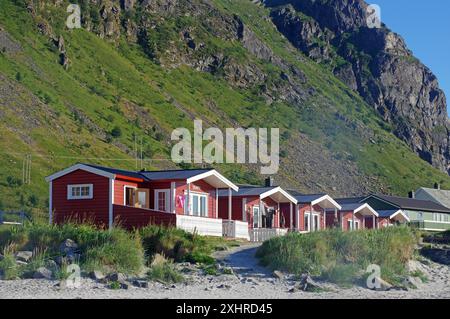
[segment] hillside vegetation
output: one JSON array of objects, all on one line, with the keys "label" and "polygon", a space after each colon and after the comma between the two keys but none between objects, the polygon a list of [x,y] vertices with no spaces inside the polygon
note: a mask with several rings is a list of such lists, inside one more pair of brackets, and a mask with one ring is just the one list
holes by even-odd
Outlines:
[{"label": "hillside vegetation", "polygon": [[[409,190],[439,182],[445,187],[450,187],[450,178],[416,156],[405,143],[394,136],[392,130],[362,98],[334,76],[328,68],[309,59],[292,46],[268,19],[269,10],[252,2],[235,0],[191,1],[155,1],[147,11],[137,3],[135,8],[127,11],[114,1],[102,1],[101,5],[91,1],[78,1],[82,6],[83,28],[69,31],[65,26],[67,0],[57,4],[41,1],[22,1],[0,0],[0,148],[0,208],[27,210],[45,218],[48,194],[44,177],[77,162],[89,162],[129,169],[142,168],[135,160],[135,140],[142,141],[145,168],[176,168],[170,160],[170,132],[177,127],[192,128],[194,118],[202,119],[205,127],[279,127],[282,135],[280,171],[275,180],[283,185],[296,188],[304,192],[328,192],[333,195],[350,195],[371,192],[382,192],[404,195]],[[224,165],[216,166],[235,182],[260,183],[263,179],[255,165]],[[23,160],[27,153],[32,155],[31,184],[24,184],[22,178]]]}]

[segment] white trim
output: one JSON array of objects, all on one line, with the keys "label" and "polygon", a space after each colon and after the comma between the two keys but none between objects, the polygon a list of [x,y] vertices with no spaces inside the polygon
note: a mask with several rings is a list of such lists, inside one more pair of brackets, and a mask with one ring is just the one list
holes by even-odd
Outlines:
[{"label": "white trim", "polygon": [[[67,200],[88,200],[93,199],[93,184],[68,184],[67,187]],[[80,196],[73,196],[72,193],[73,188],[85,188],[83,187],[88,187],[89,189],[89,195],[83,196],[82,196],[80,192]]]},{"label": "white trim", "polygon": [[276,187],[272,189],[263,193],[260,195],[260,199],[263,199],[272,195],[279,192],[280,193],[284,196],[291,202],[295,204],[297,204],[297,200],[291,195],[285,191],[280,187]]},{"label": "white trim", "polygon": [[388,217],[391,219],[393,219],[396,215],[400,214],[401,215],[405,218],[407,222],[410,222],[410,220],[408,216],[401,210],[399,210],[397,211]]},{"label": "white trim", "polygon": [[243,197],[245,198],[242,198],[242,221],[244,222],[248,221],[245,219],[247,219],[246,212],[247,198]]},{"label": "white trim", "polygon": [[137,190],[137,187],[136,186],[124,185],[123,188],[123,205],[126,206],[127,206],[126,199],[126,190],[127,188]]},{"label": "white trim", "polygon": [[[191,192],[190,194],[191,202],[191,206],[190,210],[191,210],[190,214],[191,216],[198,217],[209,218],[209,209],[208,205],[209,201],[209,194],[205,193],[195,192]],[[198,201],[197,203],[199,210],[201,206],[201,198],[205,198],[205,210],[204,214],[206,215],[201,215],[201,210],[197,213],[200,215],[194,215],[194,210],[193,212],[194,204],[194,196],[196,196],[198,197]]]},{"label": "white trim", "polygon": [[379,217],[379,215],[369,204],[365,203],[366,204],[363,204],[356,209],[354,211],[355,214],[364,209],[365,208],[366,208],[370,211],[373,212],[371,213],[377,217]]},{"label": "white trim", "polygon": [[171,213],[176,214],[176,182],[171,182],[171,190],[170,188],[171,196],[170,194],[171,200],[171,206],[170,204],[171,209]]},{"label": "white trim", "polygon": [[49,224],[51,225],[53,222],[53,193],[52,195],[53,189],[53,183],[51,180],[49,183]]},{"label": "white trim", "polygon": [[422,220],[421,222],[433,223],[438,224],[450,224],[450,222],[443,222],[431,220]]},{"label": "white trim", "polygon": [[[170,198],[171,200],[170,192],[171,194],[170,189],[155,189],[154,192],[154,210],[163,212],[170,213]],[[165,193],[165,210],[160,210],[159,207],[159,193]]]},{"label": "white trim", "polygon": [[328,195],[325,195],[311,202],[311,206],[317,205],[319,203],[325,200],[328,200],[333,206],[339,210],[343,209],[342,208],[341,205],[340,205],[332,198]]},{"label": "white trim", "polygon": [[[321,213],[313,210],[309,210],[311,211],[305,211],[304,214],[304,219],[307,215],[308,217],[308,230],[305,231],[310,232],[311,232],[312,226],[314,219],[314,217],[318,216],[318,224],[317,231],[320,231],[321,229],[321,225],[320,221],[321,217]],[[315,221],[314,224],[315,226]],[[316,231],[315,229],[314,231]]]},{"label": "white trim", "polygon": [[66,175],[71,173],[77,170],[81,170],[105,177],[111,179],[115,179],[115,174],[109,173],[105,171],[82,164],[77,164],[70,167],[56,173],[45,178],[47,182],[49,182]]},{"label": "white trim", "polygon": [[261,209],[260,205],[254,205],[253,204],[251,213],[252,219],[252,228],[255,229],[255,209],[256,209],[258,214],[257,215],[258,218],[256,222],[257,226],[256,228],[260,228],[261,223],[260,222]]},{"label": "white trim", "polygon": [[237,186],[214,169],[204,173],[191,177],[186,180],[187,183],[191,183],[200,180],[204,179],[211,176],[215,176],[229,188],[230,188],[237,192],[240,188]]},{"label": "white trim", "polygon": [[109,229],[111,230],[113,227],[113,203],[114,185],[114,179],[110,178],[109,181]]}]

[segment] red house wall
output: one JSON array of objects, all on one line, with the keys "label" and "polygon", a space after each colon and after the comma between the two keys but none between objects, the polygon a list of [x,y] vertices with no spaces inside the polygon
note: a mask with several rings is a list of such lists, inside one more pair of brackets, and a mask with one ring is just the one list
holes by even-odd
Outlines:
[{"label": "red house wall", "polygon": [[[71,220],[79,222],[89,220],[100,226],[107,226],[109,223],[109,179],[105,177],[94,174],[82,170],[78,170],[53,180],[52,189],[52,199],[53,219],[55,223],[60,224]],[[93,184],[93,199],[73,200],[68,200],[68,185],[74,184]]]},{"label": "red house wall", "polygon": [[114,204],[123,205],[125,205],[124,198],[124,187],[127,186],[138,188],[138,183],[121,180],[116,179],[115,181],[114,179]]},{"label": "red house wall", "polygon": [[[341,220],[342,230],[346,231],[350,230],[348,228],[348,221],[353,219],[353,213],[350,211],[344,211],[346,212],[341,212]],[[360,214],[355,214],[355,221],[359,221],[359,229],[363,229],[363,221],[361,216],[358,215]]]},{"label": "red house wall", "polygon": [[[306,231],[308,230],[304,227],[306,226],[304,221],[305,215],[305,213],[310,212],[311,212],[311,205],[307,204],[299,204],[299,210],[298,208],[299,214],[299,227],[300,231]],[[319,215],[319,219],[320,229],[325,229],[326,226],[325,221],[324,215],[324,211],[320,206],[316,205],[315,204],[312,208],[313,211]]]}]

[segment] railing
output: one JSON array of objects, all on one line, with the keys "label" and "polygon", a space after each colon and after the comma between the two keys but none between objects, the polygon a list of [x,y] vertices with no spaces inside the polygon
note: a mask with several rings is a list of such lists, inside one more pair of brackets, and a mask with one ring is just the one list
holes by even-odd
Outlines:
[{"label": "railing", "polygon": [[196,232],[200,235],[213,236],[222,237],[222,219],[209,218],[205,217],[194,216],[184,215],[176,215],[176,227],[192,233]]},{"label": "railing", "polygon": [[23,224],[25,220],[25,213],[23,212],[10,212],[0,211],[0,225],[23,225]]},{"label": "railing", "polygon": [[158,225],[171,226],[176,224],[176,215],[171,213],[163,212],[140,208],[118,205],[113,205],[114,222],[127,229],[131,229],[144,227],[150,224]]},{"label": "railing", "polygon": [[248,223],[246,222],[230,220],[223,220],[222,226],[223,228],[223,236],[229,238],[236,238],[249,240],[250,238],[249,234]]},{"label": "railing", "polygon": [[286,235],[288,231],[288,229],[275,228],[270,229],[260,228],[254,228],[256,229],[252,229],[249,231],[250,237],[250,241],[255,242],[262,242],[270,239],[274,237]]}]

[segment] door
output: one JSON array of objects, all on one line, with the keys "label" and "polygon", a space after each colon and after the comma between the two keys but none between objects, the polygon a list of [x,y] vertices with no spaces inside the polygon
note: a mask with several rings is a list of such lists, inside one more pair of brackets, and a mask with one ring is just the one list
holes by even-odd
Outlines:
[{"label": "door", "polygon": [[170,190],[155,190],[155,209],[159,211],[166,212],[170,212]]},{"label": "door", "polygon": [[318,231],[320,228],[320,223],[319,225],[320,220],[318,215],[313,215],[313,222],[314,226],[312,227],[314,227],[314,231]]},{"label": "door", "polygon": [[259,224],[260,216],[260,210],[258,206],[254,206],[253,209],[253,228],[259,228],[260,222]]}]

